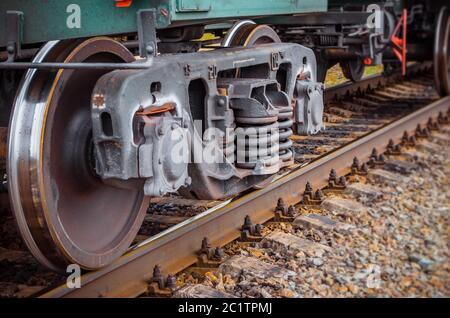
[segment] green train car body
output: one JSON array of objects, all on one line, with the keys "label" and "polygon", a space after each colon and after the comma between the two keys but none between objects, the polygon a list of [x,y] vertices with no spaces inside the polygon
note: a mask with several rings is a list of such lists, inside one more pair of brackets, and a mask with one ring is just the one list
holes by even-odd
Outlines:
[{"label": "green train car body", "polygon": [[23,13],[22,18],[23,30],[21,38],[23,44],[36,43],[59,39],[79,38],[103,35],[123,34],[137,32],[136,11],[143,9],[155,8],[156,12],[156,25],[157,29],[172,27],[206,23],[228,19],[251,17],[283,15],[310,12],[322,12],[327,10],[328,2],[327,0],[224,0],[133,0],[130,7],[116,7],[115,0],[45,0],[1,0],[0,6],[0,47],[4,47],[6,42],[6,11],[18,11]]}]

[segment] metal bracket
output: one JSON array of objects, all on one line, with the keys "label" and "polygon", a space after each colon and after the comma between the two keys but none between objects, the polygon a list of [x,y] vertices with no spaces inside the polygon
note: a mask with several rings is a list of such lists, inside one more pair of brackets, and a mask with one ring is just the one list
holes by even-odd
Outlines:
[{"label": "metal bracket", "polygon": [[146,9],[144,10],[139,10],[137,13],[137,23],[138,31],[139,51],[141,58],[147,58],[151,56],[156,56],[157,52],[156,24],[156,16],[155,9]]},{"label": "metal bracket", "polygon": [[12,62],[21,56],[21,46],[23,31],[23,18],[24,14],[20,11],[6,11],[6,38],[8,58],[7,61]]}]

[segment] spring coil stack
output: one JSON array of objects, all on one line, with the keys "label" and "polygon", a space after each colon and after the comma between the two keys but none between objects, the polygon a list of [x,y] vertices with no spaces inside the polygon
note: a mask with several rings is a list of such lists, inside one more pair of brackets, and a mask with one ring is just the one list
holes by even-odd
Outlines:
[{"label": "spring coil stack", "polygon": [[[249,125],[244,122],[240,122],[237,117],[238,128],[236,129],[237,145],[237,157],[236,166],[240,168],[249,169],[255,169],[255,173],[267,174],[262,172],[265,171],[274,169],[279,170],[279,143],[278,124],[277,120],[271,123],[265,123],[263,118],[260,125],[255,124]],[[273,120],[273,118],[264,118],[267,120]]]},{"label": "spring coil stack", "polygon": [[291,106],[277,107],[279,114],[278,118],[279,136],[279,155],[281,162],[282,167],[291,165],[294,161],[294,157],[292,149],[293,142],[290,138],[293,134],[292,126],[293,124],[293,119],[292,121],[293,113]]},{"label": "spring coil stack", "polygon": [[[236,127],[235,131],[235,166],[242,169],[251,169],[253,174],[258,175],[275,173],[285,166],[293,163],[292,141],[288,138],[293,134],[292,125],[293,111],[288,98],[284,92],[280,91],[279,85],[275,80],[255,79],[234,79],[220,79],[219,84],[221,90],[226,90],[229,99],[230,107],[233,111]],[[230,154],[232,148],[229,140],[234,137],[230,135],[230,139],[223,144],[224,153],[227,158],[233,158]]]}]

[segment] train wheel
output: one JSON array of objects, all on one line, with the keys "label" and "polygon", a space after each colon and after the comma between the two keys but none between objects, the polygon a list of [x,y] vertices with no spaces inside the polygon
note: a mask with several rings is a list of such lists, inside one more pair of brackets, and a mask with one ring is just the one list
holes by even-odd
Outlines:
[{"label": "train wheel", "polygon": [[446,7],[442,7],[439,13],[438,19],[436,27],[434,49],[434,68],[436,88],[441,96],[450,95],[450,10]]},{"label": "train wheel", "polygon": [[[14,212],[22,237],[33,255],[45,266],[57,271],[65,271],[67,264],[77,264],[86,269],[95,269],[105,266],[123,254],[132,242],[141,224],[147,208],[147,202],[141,187],[126,186],[116,187],[105,184],[95,172],[90,110],[91,92],[98,78],[104,74],[106,70],[60,70],[56,72],[28,70],[16,97],[11,123],[8,150],[8,162],[9,192]],[[46,44],[35,58],[35,62],[100,62],[113,63],[134,61],[132,54],[120,44],[108,38],[94,38],[81,42],[52,41]]]},{"label": "train wheel", "polygon": [[237,21],[228,31],[222,41],[221,45],[224,47],[230,47],[232,44],[233,39],[237,36],[238,36],[237,33],[242,32],[242,30],[245,26],[250,25],[256,25],[256,23],[250,20],[243,20],[241,21]]},{"label": "train wheel", "polygon": [[317,61],[317,81],[323,83],[325,83],[326,78],[328,69],[329,69],[329,61],[325,59],[322,59],[318,58]]},{"label": "train wheel", "polygon": [[276,32],[270,27],[266,25],[258,25],[251,21],[245,20],[246,21],[241,21],[235,24],[229,31],[222,42],[222,46],[226,47],[243,46],[253,46],[262,44],[275,43],[280,43],[281,40]]},{"label": "train wheel", "polygon": [[362,79],[364,72],[365,67],[362,62],[362,61],[359,57],[358,59],[341,62],[340,63],[344,76],[348,79],[354,82],[360,81]]}]

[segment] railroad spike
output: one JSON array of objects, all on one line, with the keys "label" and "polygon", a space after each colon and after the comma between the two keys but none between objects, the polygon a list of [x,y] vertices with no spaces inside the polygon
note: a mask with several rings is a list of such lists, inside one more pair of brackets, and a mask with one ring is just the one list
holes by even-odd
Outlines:
[{"label": "railroad spike", "polygon": [[367,164],[372,168],[374,168],[376,165],[376,160],[372,158],[369,158],[369,160]]},{"label": "railroad spike", "polygon": [[438,131],[439,129],[440,128],[438,123],[436,119],[436,121],[431,120],[433,119],[431,118],[430,117],[427,123],[427,126],[430,131]]},{"label": "railroad spike", "polygon": [[429,130],[434,130],[433,125],[434,127],[434,123],[431,117],[430,117],[427,122],[427,123],[426,127],[427,126]]},{"label": "railroad spike", "polygon": [[242,227],[242,230],[250,230],[253,225],[251,219],[249,215],[246,215],[244,221],[244,223]]},{"label": "railroad spike", "polygon": [[305,186],[305,192],[303,193],[312,193],[313,189],[309,181],[308,180]]},{"label": "railroad spike", "polygon": [[338,181],[337,178],[337,174],[335,170],[336,169],[331,169],[329,176],[328,183],[328,187],[331,188],[335,187],[336,186]]},{"label": "railroad spike", "polygon": [[362,174],[367,175],[369,169],[368,168],[367,164],[365,163],[363,163],[361,167],[361,172]]},{"label": "railroad spike", "polygon": [[175,279],[175,287],[176,285],[176,281],[175,277],[170,275],[165,278],[160,267],[158,264],[153,267],[153,275],[150,281],[148,288],[148,294],[157,297],[164,297],[164,298],[172,296],[172,291],[171,286],[173,286],[173,280]]},{"label": "railroad spike", "polygon": [[280,211],[282,213],[284,213],[286,209],[286,207],[283,199],[281,198],[279,198],[277,204],[276,209],[275,207],[275,212]]},{"label": "railroad spike", "polygon": [[328,186],[322,191],[326,193],[332,192],[330,193],[336,192],[340,192],[345,190],[346,186],[347,185],[345,176],[338,177],[335,168],[330,171],[328,182]]},{"label": "railroad spike", "polygon": [[314,199],[321,202],[324,200],[324,195],[321,189],[317,189],[319,190],[316,190],[315,194]]},{"label": "railroad spike", "polygon": [[296,208],[292,205],[290,206],[289,206],[287,214],[288,217],[292,218],[296,216],[297,214]]},{"label": "railroad spike", "polygon": [[379,155],[377,149],[375,148],[374,147],[370,156],[368,164],[371,168],[375,168],[375,167],[384,165],[385,162],[383,154]]},{"label": "railroad spike", "polygon": [[447,115],[443,115],[443,113],[441,112],[439,112],[438,119],[438,123],[441,125],[447,124],[448,122],[448,117]]},{"label": "railroad spike", "polygon": [[409,136],[407,132],[405,131],[403,134],[401,141],[401,144],[404,145],[408,145],[409,141]]},{"label": "railroad spike", "polygon": [[370,158],[374,158],[374,160],[378,160],[378,152],[376,148],[373,148],[372,151]]},{"label": "railroad spike", "polygon": [[395,145],[394,146],[394,142],[393,139],[389,139],[388,146],[387,144],[387,149],[393,149]]},{"label": "railroad spike", "polygon": [[261,236],[262,238],[262,235],[263,225],[260,224],[256,224],[255,226],[255,230],[254,234],[257,236]]},{"label": "railroad spike", "polygon": [[159,266],[158,264],[154,266],[153,273],[153,279],[161,279],[159,278],[163,277],[162,272],[160,265]]},{"label": "railroad spike", "polygon": [[175,289],[176,287],[176,277],[173,275],[168,275],[166,283],[166,287],[170,289]]},{"label": "railroad spike", "polygon": [[351,174],[354,175],[367,175],[368,171],[368,167],[366,163],[364,163],[360,165],[360,162],[356,156],[353,160],[353,162],[351,168]]},{"label": "railroad spike", "polygon": [[211,245],[208,239],[208,238],[204,237],[201,244],[201,248],[199,252],[202,253],[207,253],[208,251],[211,247]]},{"label": "railroad spike", "polygon": [[315,193],[310,183],[308,181],[305,187],[305,191],[302,198],[300,202],[300,204],[305,205],[320,205],[324,196],[322,190],[318,189]]},{"label": "railroad spike", "polygon": [[339,185],[343,187],[346,187],[347,185],[347,178],[345,176],[341,176],[339,179]]},{"label": "railroad spike", "polygon": [[413,135],[417,138],[427,138],[428,136],[428,131],[427,133],[426,128],[421,128],[423,127],[419,124],[418,124],[415,131],[415,135]]},{"label": "railroad spike", "polygon": [[246,215],[245,220],[244,218],[244,223],[241,229],[241,242],[258,242],[262,240],[262,231],[263,227],[260,223],[255,225],[253,224],[249,215]]},{"label": "railroad spike", "polygon": [[219,260],[220,261],[224,258],[225,254],[225,253],[223,249],[219,247],[216,247],[214,250],[214,257],[212,257],[216,260]]},{"label": "railroad spike", "polygon": [[197,252],[198,256],[197,261],[197,267],[204,268],[217,268],[225,258],[225,254],[223,250],[219,247],[213,248],[210,243],[208,238],[205,237],[202,241],[201,249]]},{"label": "railroad spike", "polygon": [[354,175],[358,174],[360,165],[359,159],[356,157],[354,157],[353,162],[351,166],[351,173]]},{"label": "railroad spike", "polygon": [[329,176],[329,180],[336,180],[337,174],[335,169],[331,169]]},{"label": "railroad spike", "polygon": [[393,139],[390,139],[386,148],[386,150],[385,154],[388,155],[400,155],[401,153],[400,145],[394,143]]},{"label": "railroad spike", "polygon": [[[284,201],[282,201],[283,205],[283,209],[277,207],[275,211],[274,222],[293,222],[294,218],[297,213],[294,206],[290,206],[286,209],[285,204],[284,206]],[[279,198],[279,202],[280,204],[280,200]]]},{"label": "railroad spike", "polygon": [[310,182],[308,181],[307,180],[305,187],[305,188],[301,202],[303,203],[301,204],[310,204],[307,202],[311,202],[313,200],[314,194],[312,186]]},{"label": "railroad spike", "polygon": [[159,289],[164,289],[166,284],[164,276],[162,273],[162,271],[160,265],[158,265],[158,264],[154,266],[153,271],[153,275],[151,279],[151,282],[157,284]]}]

